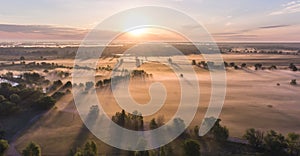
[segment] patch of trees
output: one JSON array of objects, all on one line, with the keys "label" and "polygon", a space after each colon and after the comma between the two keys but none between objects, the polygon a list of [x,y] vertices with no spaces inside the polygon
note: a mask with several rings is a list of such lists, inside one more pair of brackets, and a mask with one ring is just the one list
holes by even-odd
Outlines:
[{"label": "patch of trees", "polygon": [[24,75],[20,75],[16,77],[15,78],[12,72],[7,72],[7,73],[2,75],[1,77],[10,81],[15,82],[21,84],[30,84],[28,85],[37,84],[43,84],[47,83],[45,77],[40,75],[40,74],[34,72],[32,73],[28,72],[23,74]]},{"label": "patch of trees", "polygon": [[146,71],[142,70],[133,70],[131,73],[131,77],[140,77],[144,78],[145,77],[150,77],[148,76],[152,77],[152,74],[148,74]]},{"label": "patch of trees", "polygon": [[36,84],[38,82],[42,82],[45,78],[45,77],[40,75],[40,74],[34,72],[32,73],[24,73],[23,75],[23,79],[26,80],[24,81],[28,83],[32,83]]},{"label": "patch of trees", "polygon": [[297,71],[299,69],[292,63],[290,63],[289,68],[289,69],[293,71]]},{"label": "patch of trees", "polygon": [[[110,65],[106,65],[106,66],[99,67],[98,70],[112,71],[113,70],[111,66]],[[122,60],[122,62],[123,62],[123,61]]]},{"label": "patch of trees", "polygon": [[81,148],[76,149],[76,151],[72,150],[71,150],[69,155],[72,156],[98,156],[97,147],[96,143],[93,141],[89,141],[85,143],[85,145]]},{"label": "patch of trees", "polygon": [[262,69],[262,64],[261,63],[256,63],[254,66],[256,71],[257,70]]},{"label": "patch of trees", "polygon": [[223,62],[225,63],[223,64],[217,64],[217,63],[210,61],[205,62],[207,61],[201,61],[197,63],[196,60],[192,60],[192,65],[195,65],[201,68],[206,69],[208,70],[209,68],[212,69],[222,69],[221,66],[222,68],[224,64],[224,66],[224,67],[228,67],[228,66],[227,62]]},{"label": "patch of trees", "polygon": [[128,129],[135,130],[142,130],[144,129],[144,125],[143,116],[139,113],[136,111],[135,111],[132,113],[126,113],[123,109],[121,112],[117,112],[113,117],[112,115],[112,121],[119,125],[120,126]]},{"label": "patch of trees", "polygon": [[63,85],[62,81],[61,80],[58,80],[54,81],[52,85],[46,90],[51,91],[52,91],[56,90]]},{"label": "patch of trees", "polygon": [[185,155],[188,156],[200,156],[200,143],[199,145],[198,141],[190,139],[189,139],[185,141],[183,145]]},{"label": "patch of trees", "polygon": [[11,84],[5,83],[1,83],[0,86],[0,116],[6,116],[18,112],[22,110],[31,109],[45,110],[50,108],[55,104],[55,100],[41,92],[40,90],[31,88],[27,88],[23,85],[13,86]]},{"label": "patch of trees", "polygon": [[269,70],[276,70],[277,68],[278,67],[274,65],[270,65],[272,66],[268,67]]},{"label": "patch of trees", "polygon": [[249,145],[253,147],[258,151],[267,155],[278,156],[283,156],[287,155],[294,156],[298,156],[300,153],[300,135],[295,133],[289,133],[286,137],[279,133],[273,130],[267,131],[266,133],[262,131],[251,128],[252,129],[248,129],[244,135],[244,138],[248,140]]},{"label": "patch of trees", "polygon": [[[221,120],[222,119],[216,119],[212,117],[208,118],[205,118],[204,121],[206,123],[204,123],[207,127],[211,127],[211,128],[207,134],[205,135],[208,137],[210,137],[219,142],[223,142],[227,141],[227,140],[229,136],[229,131],[227,127],[220,124]],[[211,124],[214,123],[214,125]]]},{"label": "patch of trees", "polygon": [[24,150],[23,148],[22,155],[23,156],[41,156],[42,154],[41,149],[39,145],[33,142],[30,142],[25,148]]}]

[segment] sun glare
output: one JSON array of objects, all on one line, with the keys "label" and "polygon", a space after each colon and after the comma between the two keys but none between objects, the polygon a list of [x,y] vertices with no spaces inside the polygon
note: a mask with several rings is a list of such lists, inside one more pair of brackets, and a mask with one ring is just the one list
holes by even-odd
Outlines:
[{"label": "sun glare", "polygon": [[129,32],[129,34],[133,35],[134,36],[139,36],[143,35],[147,33],[147,29],[145,28],[139,28],[141,29],[136,29]]}]

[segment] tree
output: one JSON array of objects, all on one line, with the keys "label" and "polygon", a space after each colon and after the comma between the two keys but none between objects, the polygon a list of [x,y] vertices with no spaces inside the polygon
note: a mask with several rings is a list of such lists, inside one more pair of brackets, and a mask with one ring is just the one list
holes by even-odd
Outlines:
[{"label": "tree", "polygon": [[200,147],[199,143],[195,140],[187,140],[185,141],[183,146],[184,150],[186,156],[200,156]]},{"label": "tree", "polygon": [[4,156],[4,152],[7,150],[9,146],[8,141],[1,139],[0,142],[0,156]]},{"label": "tree", "polygon": [[290,83],[292,85],[297,85],[297,83],[296,79],[292,79]]},{"label": "tree", "polygon": [[211,118],[207,118],[208,125],[209,124],[214,123],[211,121],[215,121],[214,125],[211,127],[213,128],[211,128],[209,133],[212,134],[214,139],[218,141],[222,142],[227,140],[229,136],[229,131],[226,126],[222,126],[220,125],[221,119],[217,119],[216,121],[213,117]]},{"label": "tree", "polygon": [[63,85],[62,81],[60,80],[55,81],[53,82],[53,86],[56,88]]},{"label": "tree", "polygon": [[72,85],[71,81],[68,81],[68,83],[67,81],[63,87],[64,88],[71,88],[72,86]]},{"label": "tree", "polygon": [[165,119],[163,115],[159,115],[157,118],[157,125],[159,126],[163,126],[165,121]]},{"label": "tree", "polygon": [[158,128],[158,124],[156,122],[154,117],[150,122],[149,127],[151,130],[154,129]]},{"label": "tree", "polygon": [[256,130],[253,128],[246,130],[246,135],[245,133],[243,137],[247,140],[250,145],[258,149],[258,148],[262,148],[263,144],[264,133],[258,130]]},{"label": "tree", "polygon": [[184,120],[183,120],[180,118],[174,118],[173,121],[173,128],[177,133],[182,132],[183,135],[185,129],[185,125]]},{"label": "tree", "polygon": [[242,63],[241,67],[244,68],[246,67],[246,63]]},{"label": "tree", "polygon": [[299,69],[292,63],[290,63],[289,68],[293,71],[297,71]]},{"label": "tree", "polygon": [[20,102],[21,99],[19,95],[15,94],[11,94],[13,95],[9,95],[11,96],[9,97],[11,102],[16,103],[16,104]]},{"label": "tree", "polygon": [[38,109],[42,110],[46,110],[52,107],[53,107],[56,102],[54,98],[49,96],[44,96],[46,97],[42,97],[38,100],[37,100],[35,105],[34,106]]},{"label": "tree", "polygon": [[32,142],[28,144],[26,148],[22,151],[22,155],[25,156],[41,156],[41,150],[40,146]]},{"label": "tree", "polygon": [[96,83],[96,87],[102,87],[103,86],[103,82],[104,81],[100,80]]},{"label": "tree", "polygon": [[87,91],[92,88],[94,87],[94,83],[90,81],[91,82],[86,82],[85,86],[86,86],[85,90]]},{"label": "tree", "polygon": [[196,65],[196,60],[192,60],[192,65]]},{"label": "tree", "polygon": [[265,148],[267,153],[273,156],[281,156],[286,155],[285,149],[287,146],[286,141],[283,135],[277,133],[276,131],[270,130],[270,132],[269,130],[264,138],[264,146]]},{"label": "tree", "polygon": [[22,56],[20,58],[21,61],[25,60],[25,58],[26,57]]},{"label": "tree", "polygon": [[258,63],[257,63],[253,66],[255,66],[255,70],[258,70],[262,68],[262,64]]},{"label": "tree", "polygon": [[295,133],[289,133],[287,136],[287,141],[288,151],[290,155],[296,155],[298,156],[300,151],[300,135]]},{"label": "tree", "polygon": [[227,67],[229,66],[227,62],[224,61],[224,66]]},{"label": "tree", "polygon": [[97,147],[95,142],[94,141],[90,141],[86,143],[84,148],[83,155],[84,156],[97,156]]},{"label": "tree", "polygon": [[193,130],[194,130],[194,134],[197,138],[199,135],[199,127],[200,126],[196,125]]}]

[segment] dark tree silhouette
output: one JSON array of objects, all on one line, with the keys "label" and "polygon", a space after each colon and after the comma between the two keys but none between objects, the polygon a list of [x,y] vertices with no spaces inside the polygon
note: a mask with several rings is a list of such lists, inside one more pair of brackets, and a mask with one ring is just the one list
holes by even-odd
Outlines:
[{"label": "dark tree silhouette", "polygon": [[28,144],[26,148],[22,151],[22,155],[25,156],[41,156],[41,150],[40,146],[32,142]]},{"label": "dark tree silhouette", "polygon": [[200,156],[200,147],[199,143],[195,140],[187,140],[185,141],[183,146],[184,150],[186,156]]},{"label": "dark tree silhouette", "polygon": [[256,130],[253,128],[246,130],[246,132],[243,137],[246,139],[247,139],[248,143],[252,146],[258,149],[262,148],[263,146],[264,133],[258,130]]}]

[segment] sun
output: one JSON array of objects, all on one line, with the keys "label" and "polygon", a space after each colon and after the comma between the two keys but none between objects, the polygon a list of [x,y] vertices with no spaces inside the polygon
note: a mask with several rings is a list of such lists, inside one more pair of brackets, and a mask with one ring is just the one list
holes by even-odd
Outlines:
[{"label": "sun", "polygon": [[135,37],[140,36],[146,34],[148,30],[145,28],[138,28],[140,29],[135,29],[131,31],[129,31],[129,34],[133,36],[137,36]]}]

